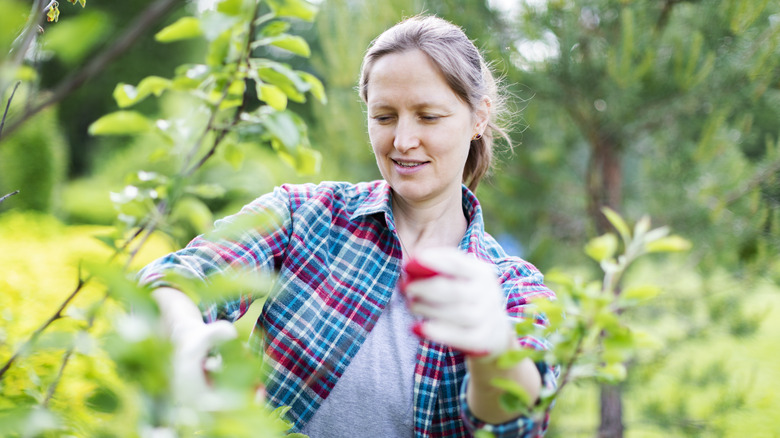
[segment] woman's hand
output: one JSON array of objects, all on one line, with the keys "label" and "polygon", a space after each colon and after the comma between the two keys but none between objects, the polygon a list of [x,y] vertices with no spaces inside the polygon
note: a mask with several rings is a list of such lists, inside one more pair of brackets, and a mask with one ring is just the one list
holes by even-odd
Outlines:
[{"label": "woman's hand", "polygon": [[406,276],[401,286],[408,300],[410,311],[424,319],[413,327],[414,332],[420,336],[453,347],[469,355],[495,357],[511,348],[516,343],[513,329],[505,309],[505,297],[501,289],[492,266],[471,256],[451,248],[439,248],[422,251],[406,265]]},{"label": "woman's hand", "polygon": [[172,362],[173,373],[172,380],[172,388],[177,402],[205,409],[217,408],[219,403],[218,397],[215,397],[207,379],[207,373],[210,369],[207,359],[210,350],[221,343],[235,338],[237,334],[235,327],[228,321],[219,321],[209,324],[204,323],[200,310],[183,292],[172,288],[158,288],[153,293],[153,297],[158,304],[166,331],[174,347]]}]

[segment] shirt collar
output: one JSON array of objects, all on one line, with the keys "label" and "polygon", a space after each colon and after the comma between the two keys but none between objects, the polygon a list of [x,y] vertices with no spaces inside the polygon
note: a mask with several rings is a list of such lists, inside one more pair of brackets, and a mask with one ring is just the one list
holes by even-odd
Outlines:
[{"label": "shirt collar", "polygon": [[[460,244],[460,248],[481,258],[490,258],[483,254],[483,243],[484,225],[482,212],[480,204],[474,193],[462,184],[462,207],[468,221],[468,227]],[[395,226],[392,211],[392,189],[385,180],[375,181],[375,188],[356,208],[350,219],[354,220],[360,217],[383,213],[389,229],[395,230]]]},{"label": "shirt collar", "polygon": [[373,182],[375,189],[370,191],[367,197],[359,204],[350,218],[351,221],[364,216],[368,216],[380,213],[384,214],[388,227],[393,230],[395,229],[394,221],[392,215],[392,191],[388,183],[383,180]]}]

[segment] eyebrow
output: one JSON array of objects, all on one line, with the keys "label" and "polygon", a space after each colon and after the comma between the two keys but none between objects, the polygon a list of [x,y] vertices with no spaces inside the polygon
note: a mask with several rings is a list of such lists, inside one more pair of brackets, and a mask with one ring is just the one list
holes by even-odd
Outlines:
[{"label": "eyebrow", "polygon": [[[413,105],[412,109],[416,110],[425,109],[430,109],[445,110],[444,106],[440,104],[436,104],[431,102],[426,101]],[[394,106],[382,102],[375,104],[367,106],[369,110],[373,110],[394,109]],[[447,112],[451,112],[448,109]]]}]

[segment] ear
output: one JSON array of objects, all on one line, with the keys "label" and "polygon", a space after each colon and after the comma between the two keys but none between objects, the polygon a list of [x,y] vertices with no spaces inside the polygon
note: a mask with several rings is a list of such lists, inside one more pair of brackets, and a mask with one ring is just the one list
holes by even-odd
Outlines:
[{"label": "ear", "polygon": [[483,96],[476,108],[474,113],[475,119],[475,130],[474,134],[484,135],[486,129],[489,121],[492,107],[492,103],[491,99],[487,96]]}]

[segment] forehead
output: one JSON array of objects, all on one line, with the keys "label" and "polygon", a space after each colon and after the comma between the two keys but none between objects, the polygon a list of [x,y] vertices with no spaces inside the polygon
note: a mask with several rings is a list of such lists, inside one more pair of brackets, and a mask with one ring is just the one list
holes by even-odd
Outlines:
[{"label": "forehead", "polygon": [[380,104],[386,104],[390,101],[439,101],[452,104],[458,102],[463,103],[450,87],[437,65],[423,52],[419,50],[411,50],[398,53],[387,54],[377,59],[372,67],[367,85],[367,102],[369,106]]}]

